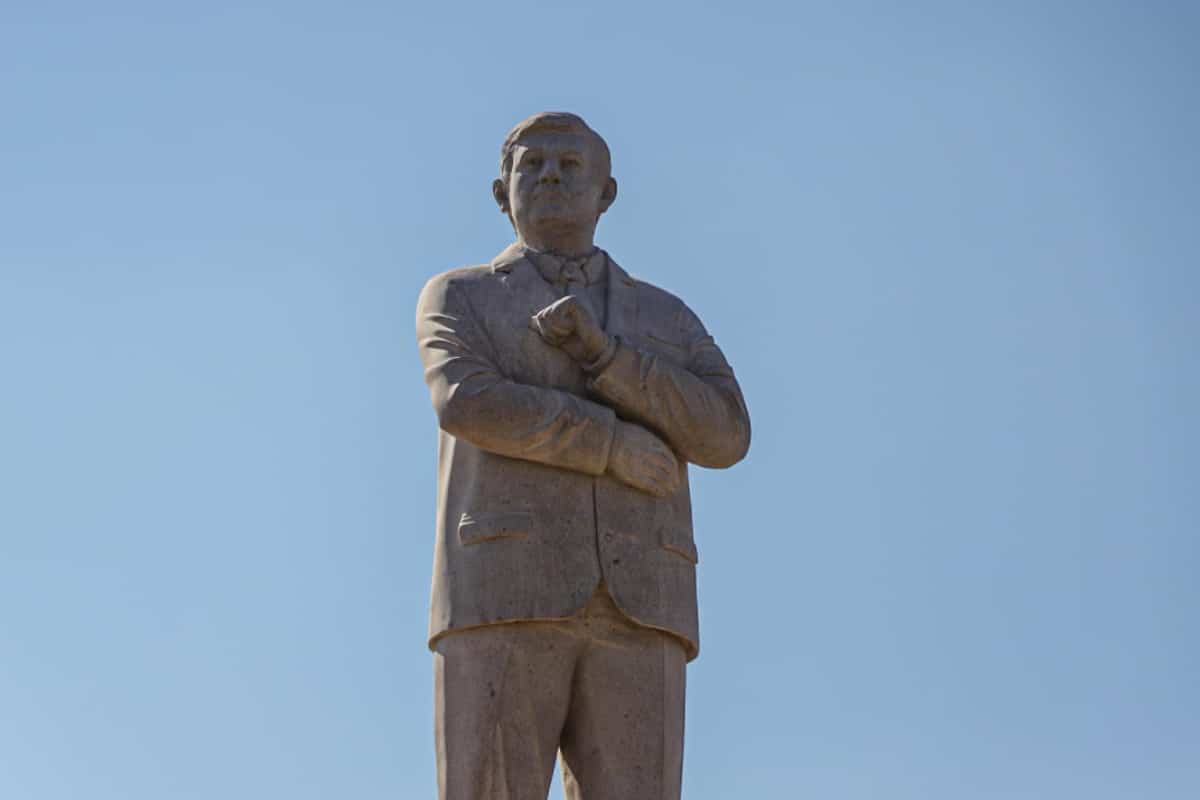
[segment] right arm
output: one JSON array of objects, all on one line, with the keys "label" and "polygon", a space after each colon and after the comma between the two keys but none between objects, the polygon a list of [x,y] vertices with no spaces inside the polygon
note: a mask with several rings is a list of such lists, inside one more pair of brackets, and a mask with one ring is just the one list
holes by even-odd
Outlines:
[{"label": "right arm", "polygon": [[487,355],[491,349],[485,333],[478,324],[462,288],[451,276],[439,276],[430,281],[419,296],[416,321],[418,345],[440,428],[489,452],[598,476],[607,470],[618,421],[612,409],[565,391],[514,382],[502,375]]}]

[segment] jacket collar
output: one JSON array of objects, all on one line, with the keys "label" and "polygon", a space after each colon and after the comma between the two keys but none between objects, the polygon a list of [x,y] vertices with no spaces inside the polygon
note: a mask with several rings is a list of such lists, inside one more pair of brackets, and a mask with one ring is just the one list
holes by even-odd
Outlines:
[{"label": "jacket collar", "polygon": [[[525,247],[517,241],[507,247],[492,260],[491,267],[494,272],[510,273],[518,263],[524,262],[537,272],[537,268],[527,256]],[[619,282],[631,287],[636,285],[636,280],[617,264],[606,251],[598,248],[597,253],[607,257],[614,284]]]},{"label": "jacket collar", "polygon": [[491,266],[494,272],[500,272],[507,273],[511,272],[514,265],[521,261],[525,260],[525,249],[520,243],[514,242],[507,247],[491,261]]},{"label": "jacket collar", "polygon": [[568,263],[577,266],[585,283],[590,284],[603,282],[607,275],[607,255],[597,247],[588,256],[572,259],[566,259],[553,254],[543,253],[531,250],[526,250],[526,258],[536,266],[544,280],[551,284],[562,285],[562,274]]},{"label": "jacket collar", "polygon": [[[635,333],[638,312],[637,281],[632,277],[604,251],[600,250],[607,259],[609,270],[607,286],[607,311],[604,329],[610,334],[627,336]],[[514,243],[497,255],[491,263],[492,272],[506,274],[518,271],[524,274],[523,281],[537,276],[535,283],[541,286],[546,286],[537,268],[527,256],[524,246]]]}]

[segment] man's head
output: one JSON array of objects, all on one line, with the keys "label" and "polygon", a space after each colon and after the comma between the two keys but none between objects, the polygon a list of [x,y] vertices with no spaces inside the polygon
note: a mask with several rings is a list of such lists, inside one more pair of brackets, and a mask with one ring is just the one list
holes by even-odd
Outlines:
[{"label": "man's head", "polygon": [[586,234],[589,244],[597,221],[616,198],[617,186],[611,175],[610,153],[606,144],[578,115],[558,112],[543,112],[524,120],[509,133],[502,148],[500,176],[493,184],[493,195],[502,212],[508,215],[520,237],[530,243],[561,240]]}]

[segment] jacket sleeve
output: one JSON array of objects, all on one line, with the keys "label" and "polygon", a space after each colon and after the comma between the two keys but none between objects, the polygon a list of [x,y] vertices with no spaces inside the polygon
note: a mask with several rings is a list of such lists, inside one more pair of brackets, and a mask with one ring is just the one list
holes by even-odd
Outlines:
[{"label": "jacket sleeve", "polygon": [[422,292],[418,303],[416,323],[418,346],[440,427],[450,434],[489,452],[595,475],[605,473],[612,444],[616,418],[614,411],[580,396],[553,389],[514,382],[502,375],[490,357],[491,343],[472,312],[466,292],[450,274],[431,279]]},{"label": "jacket sleeve", "polygon": [[593,393],[622,416],[642,423],[662,436],[682,458],[696,465],[713,468],[726,468],[740,461],[748,451],[750,440],[750,420],[741,390],[726,359],[695,314],[684,306],[682,313],[683,332],[688,354],[686,368],[620,341],[611,359],[592,377],[589,386]]}]

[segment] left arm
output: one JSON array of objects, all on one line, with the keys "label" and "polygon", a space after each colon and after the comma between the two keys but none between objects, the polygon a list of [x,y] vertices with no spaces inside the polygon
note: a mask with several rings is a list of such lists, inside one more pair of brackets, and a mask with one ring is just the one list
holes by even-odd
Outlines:
[{"label": "left arm", "polygon": [[640,422],[659,432],[685,460],[703,467],[726,468],[740,461],[748,451],[750,440],[750,420],[741,390],[725,357],[694,314],[687,310],[685,314],[685,329],[688,358],[685,367],[619,342],[608,363],[594,373],[589,383],[589,389],[604,402],[622,415]]},{"label": "left arm", "polygon": [[685,367],[635,348],[604,333],[589,312],[568,296],[543,310],[533,318],[533,327],[551,344],[562,348],[590,372],[589,390],[598,399],[624,417],[642,424],[662,436],[683,459],[700,466],[723,469],[744,458],[750,443],[750,423],[744,399],[728,362],[693,312],[683,308],[683,332],[687,355]]}]

